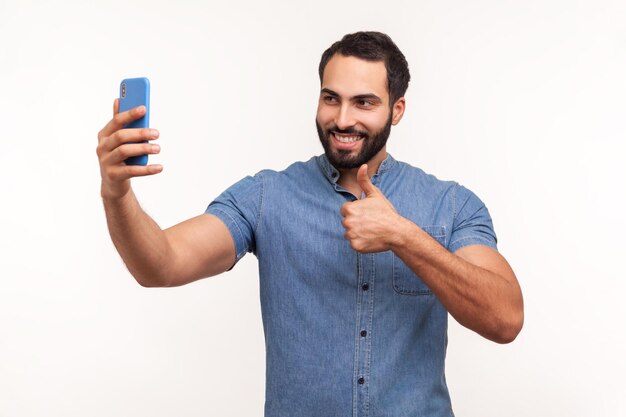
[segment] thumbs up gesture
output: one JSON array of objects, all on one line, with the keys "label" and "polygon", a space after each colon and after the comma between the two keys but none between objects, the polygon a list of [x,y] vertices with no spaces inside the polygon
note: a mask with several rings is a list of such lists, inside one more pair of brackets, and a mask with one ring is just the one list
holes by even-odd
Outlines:
[{"label": "thumbs up gesture", "polygon": [[342,223],[346,231],[344,236],[350,243],[352,248],[357,251],[363,253],[382,252],[390,249],[395,237],[403,219],[379,189],[373,185],[367,173],[367,165],[363,164],[357,172],[357,180],[365,195],[363,199],[343,204],[339,212],[343,218]]}]

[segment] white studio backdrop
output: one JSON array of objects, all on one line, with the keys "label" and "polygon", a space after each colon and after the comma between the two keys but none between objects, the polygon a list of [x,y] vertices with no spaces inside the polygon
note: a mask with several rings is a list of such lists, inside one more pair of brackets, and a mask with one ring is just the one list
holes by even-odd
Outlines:
[{"label": "white studio backdrop", "polygon": [[128,273],[109,238],[100,197],[96,134],[110,118],[120,79],[147,75],[152,83],[151,124],[160,130],[162,153],[150,159],[165,166],[162,174],[133,181],[141,205],[164,228],[203,212],[210,201],[232,183],[263,168],[279,169],[322,152],[313,124],[319,89],[317,66],[322,51],[346,33],[364,29],[388,32],[407,57],[412,74],[404,120],[392,132],[387,149],[397,158],[420,167],[442,179],[455,179],[477,193],[490,209],[499,238],[499,248],[515,269],[525,296],[526,326],[511,345],[495,345],[450,320],[447,377],[457,416],[625,416],[626,332],[625,274],[623,268],[625,225],[624,154],[626,95],[626,3],[622,1],[401,1],[235,2],[166,1],[50,2],[0,0],[0,219],[0,417],[53,416],[263,416],[265,362],[256,259],[248,254],[232,272],[175,289],[142,289]]}]

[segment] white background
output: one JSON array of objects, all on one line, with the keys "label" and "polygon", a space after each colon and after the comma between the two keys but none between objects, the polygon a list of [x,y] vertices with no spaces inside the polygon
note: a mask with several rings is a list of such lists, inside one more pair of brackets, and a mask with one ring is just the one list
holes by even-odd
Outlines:
[{"label": "white background", "polygon": [[347,32],[376,29],[388,33],[407,56],[412,74],[404,120],[392,130],[388,152],[443,179],[455,179],[477,193],[490,209],[499,238],[499,248],[515,269],[525,296],[526,327],[511,345],[496,345],[450,321],[447,376],[457,416],[625,416],[626,332],[625,274],[623,269],[625,228],[624,154],[626,97],[626,3],[622,1],[403,1],[231,2],[171,1],[45,2],[0,0],[0,285],[0,416],[262,416],[264,396],[264,348],[255,257],[248,254],[232,272],[175,289],[142,289],[125,269],[109,238],[99,193],[99,170],[95,151],[98,131],[109,120],[121,78],[147,75],[152,83],[151,124],[161,131],[162,154],[150,160],[164,165],[163,174],[133,181],[141,205],[164,228],[203,212],[210,201],[232,183],[263,168],[279,169],[322,152],[313,126],[319,86],[317,67],[321,52]]}]

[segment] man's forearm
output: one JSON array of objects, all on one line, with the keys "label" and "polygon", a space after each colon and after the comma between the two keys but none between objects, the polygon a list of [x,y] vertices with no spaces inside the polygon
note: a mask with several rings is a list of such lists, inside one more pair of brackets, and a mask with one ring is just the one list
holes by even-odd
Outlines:
[{"label": "man's forearm", "polygon": [[406,219],[402,219],[400,227],[401,232],[395,240],[392,249],[396,255],[424,281],[450,313],[459,323],[489,339],[500,343],[512,341],[520,330],[521,293],[517,284],[496,273],[475,265],[448,251],[419,227]]},{"label": "man's forearm", "polygon": [[131,188],[125,196],[119,199],[103,199],[104,206],[110,235],[115,246],[130,272],[141,286],[166,286],[166,277],[167,263],[171,258],[172,250],[162,229],[142,210]]}]

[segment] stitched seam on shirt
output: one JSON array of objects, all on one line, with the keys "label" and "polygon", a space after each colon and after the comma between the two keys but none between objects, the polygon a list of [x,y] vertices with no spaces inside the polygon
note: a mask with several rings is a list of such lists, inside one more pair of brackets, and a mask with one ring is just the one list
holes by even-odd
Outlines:
[{"label": "stitched seam on shirt", "polygon": [[457,182],[455,185],[455,188],[453,194],[453,199],[452,203],[453,209],[453,214],[452,225],[454,225],[455,219],[456,221],[457,211],[457,196],[458,190],[460,186]]},{"label": "stitched seam on shirt", "polygon": [[378,175],[377,180],[378,184],[376,186],[381,192],[384,196],[384,192],[382,190],[383,186],[383,182],[384,176],[377,174],[382,174],[387,171],[385,169],[384,171],[380,171],[375,174],[376,175]]},{"label": "stitched seam on shirt", "polygon": [[357,304],[356,321],[355,336],[354,357],[353,364],[354,368],[352,384],[353,388],[352,396],[353,404],[353,416],[358,415],[358,409],[359,405],[358,400],[358,392],[359,388],[356,382],[359,375],[359,352],[360,354],[359,342],[360,342],[358,333],[359,331],[360,313],[361,311],[359,299],[362,300],[363,296],[360,287],[364,281],[361,280],[362,274],[361,264],[363,256],[358,253],[356,254],[357,264],[357,281],[359,288],[357,291]]},{"label": "stitched seam on shirt", "polygon": [[265,180],[263,175],[259,175],[260,179],[261,179],[260,183],[259,202],[259,208],[255,226],[253,231],[255,235],[258,227],[260,223],[261,216],[263,207],[265,186]]},{"label": "stitched seam on shirt", "polygon": [[378,172],[376,172],[381,174],[385,172],[390,170],[399,161],[395,161],[392,156],[388,152],[387,157],[383,162],[382,170],[381,168]]},{"label": "stitched seam on shirt", "polygon": [[[245,245],[245,240],[243,236],[243,234],[239,226],[232,216],[228,213],[218,208],[213,208],[213,210],[217,211],[227,216],[230,221],[236,228],[239,234],[240,242],[241,242]],[[241,256],[245,255],[245,249],[242,249],[242,251],[237,253],[236,256],[237,260],[239,260]],[[235,247],[237,246],[235,240]]]},{"label": "stitched seam on shirt", "polygon": [[[367,355],[366,368],[365,372],[368,378],[367,381],[365,400],[365,416],[369,417],[370,413],[370,401],[371,371],[372,340],[373,317],[374,299],[374,289],[369,294],[369,312],[368,325],[370,334],[366,341],[366,347]],[[372,270],[371,283],[375,285],[376,279],[375,255],[371,254],[372,259],[371,266]],[[376,286],[372,285],[372,288]]]},{"label": "stitched seam on shirt", "polygon": [[449,246],[452,247],[458,243],[467,240],[475,240],[485,242],[492,244],[494,243],[494,242],[488,239],[477,236],[468,236],[456,240],[453,242],[451,242]]}]

